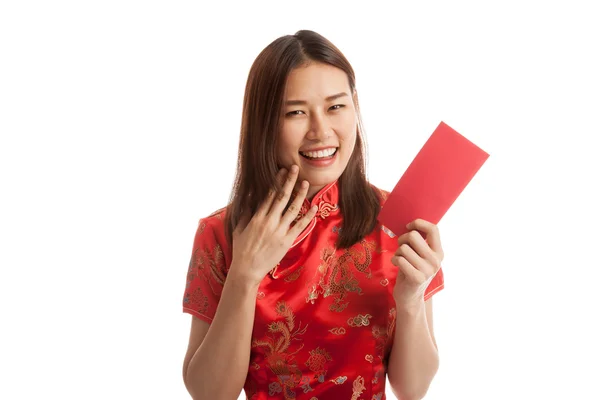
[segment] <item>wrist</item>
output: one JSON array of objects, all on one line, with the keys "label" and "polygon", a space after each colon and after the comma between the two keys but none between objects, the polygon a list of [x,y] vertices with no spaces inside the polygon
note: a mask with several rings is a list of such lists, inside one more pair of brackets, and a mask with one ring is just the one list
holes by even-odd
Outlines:
[{"label": "wrist", "polygon": [[417,315],[425,310],[425,302],[423,296],[407,298],[404,296],[400,296],[394,295],[394,299],[396,304],[396,309],[397,313],[401,313],[409,315]]},{"label": "wrist", "polygon": [[229,282],[230,285],[236,287],[236,289],[246,291],[258,291],[258,288],[262,279],[258,279],[252,276],[249,272],[250,268],[244,265],[236,265],[234,260],[230,268],[226,278],[225,283]]}]

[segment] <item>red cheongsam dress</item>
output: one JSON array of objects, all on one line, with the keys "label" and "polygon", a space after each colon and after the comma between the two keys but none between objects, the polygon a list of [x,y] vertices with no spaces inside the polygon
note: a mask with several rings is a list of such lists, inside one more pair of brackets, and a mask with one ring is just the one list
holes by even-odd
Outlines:
[{"label": "red cheongsam dress", "polygon": [[[348,249],[338,249],[335,245],[342,223],[342,216],[338,204],[338,181],[321,189],[310,202],[306,199],[300,214],[305,213],[313,204],[318,206],[317,214],[280,262],[260,283],[256,300],[256,310],[251,343],[250,363],[244,389],[248,399],[256,400],[277,399],[326,400],[385,400],[386,369],[395,331],[395,303],[392,293],[398,268],[389,261],[398,247],[397,238],[380,224],[365,238]],[[195,237],[183,300],[183,311],[210,323],[215,313],[231,261],[231,251],[225,240],[224,209],[200,220]],[[444,287],[443,273],[440,269],[425,292],[425,301]],[[224,376],[223,385],[229,384]],[[385,199],[387,192],[380,191]]]}]

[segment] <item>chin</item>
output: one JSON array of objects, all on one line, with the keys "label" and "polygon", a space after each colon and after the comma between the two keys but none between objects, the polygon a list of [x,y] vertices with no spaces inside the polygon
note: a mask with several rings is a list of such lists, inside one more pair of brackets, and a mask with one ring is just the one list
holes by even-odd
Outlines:
[{"label": "chin", "polygon": [[302,178],[308,181],[311,186],[324,186],[329,184],[337,180],[341,175],[342,171],[304,171]]}]

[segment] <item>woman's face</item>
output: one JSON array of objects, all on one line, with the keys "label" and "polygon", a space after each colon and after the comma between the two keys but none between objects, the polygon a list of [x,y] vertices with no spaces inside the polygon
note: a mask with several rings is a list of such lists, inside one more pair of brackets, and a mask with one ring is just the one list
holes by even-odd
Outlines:
[{"label": "woman's face", "polygon": [[288,169],[294,164],[299,166],[299,183],[306,179],[310,185],[308,196],[310,198],[326,185],[338,179],[344,170],[355,147],[357,127],[357,115],[346,73],[340,69],[326,64],[312,63],[308,66],[297,68],[290,73],[287,79],[278,150],[278,160],[280,165]]}]

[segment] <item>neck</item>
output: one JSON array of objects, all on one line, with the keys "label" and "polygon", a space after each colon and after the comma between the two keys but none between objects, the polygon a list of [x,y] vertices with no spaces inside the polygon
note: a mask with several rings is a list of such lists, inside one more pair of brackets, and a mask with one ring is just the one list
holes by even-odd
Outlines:
[{"label": "neck", "polygon": [[309,202],[310,202],[314,197],[324,186],[310,186],[308,190],[307,197],[306,197]]}]

